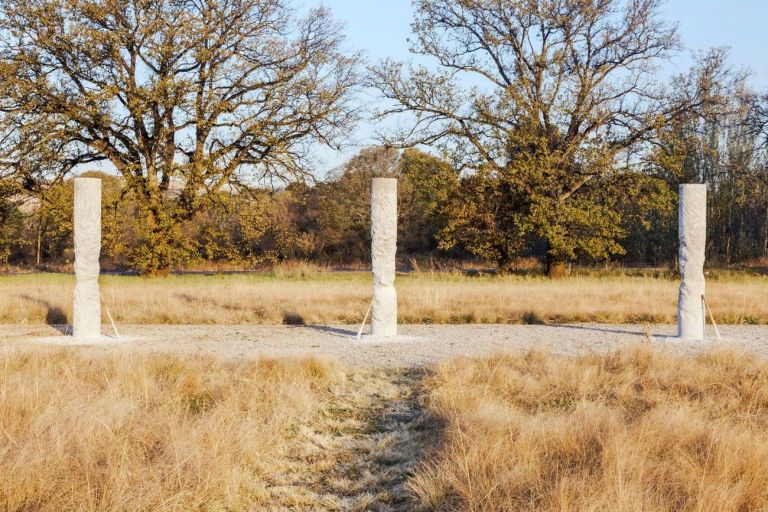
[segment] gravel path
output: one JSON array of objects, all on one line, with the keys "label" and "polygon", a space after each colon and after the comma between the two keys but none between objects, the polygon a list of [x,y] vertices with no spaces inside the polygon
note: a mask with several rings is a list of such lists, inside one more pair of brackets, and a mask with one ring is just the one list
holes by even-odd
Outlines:
[{"label": "gravel path", "polygon": [[[128,341],[96,346],[85,346],[78,349],[100,353],[119,351],[167,351],[179,354],[208,354],[231,359],[266,357],[293,357],[309,355],[333,359],[349,366],[387,368],[424,367],[446,359],[463,356],[488,356],[502,352],[541,349],[564,355],[611,351],[629,344],[646,341],[649,333],[655,342],[680,352],[693,353],[718,343],[697,344],[681,343],[669,337],[675,333],[675,327],[667,325],[643,326],[629,325],[579,324],[575,325],[408,325],[400,327],[404,338],[397,342],[383,342],[376,340],[356,341],[354,327],[304,326],[300,327],[243,325],[231,326],[196,325],[192,326],[146,325],[120,326],[121,333]],[[0,351],[36,349],[41,350],[54,350],[56,346],[35,342],[41,338],[62,336],[58,330],[52,326],[18,325],[0,325]],[[762,357],[768,356],[768,326],[722,326],[723,345],[748,351]]]}]

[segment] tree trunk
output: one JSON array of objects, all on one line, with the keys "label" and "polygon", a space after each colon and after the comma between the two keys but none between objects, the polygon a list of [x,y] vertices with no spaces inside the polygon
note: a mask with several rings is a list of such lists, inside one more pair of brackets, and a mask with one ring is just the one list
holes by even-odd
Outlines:
[{"label": "tree trunk", "polygon": [[553,254],[549,240],[545,240],[546,247],[545,266],[545,272],[548,277],[552,279],[560,279],[566,277],[567,273],[567,261],[564,259]]},{"label": "tree trunk", "polygon": [[42,234],[42,230],[41,226],[38,226],[37,234],[36,247],[36,265],[39,267],[41,264],[41,256]]},{"label": "tree trunk", "polygon": [[546,273],[549,278],[554,279],[561,279],[567,276],[567,263],[565,260],[557,258],[552,255],[548,253],[546,259]]},{"label": "tree trunk", "polygon": [[763,228],[763,246],[762,257],[764,258],[768,257],[768,208],[767,206],[765,213]]},{"label": "tree trunk", "polygon": [[501,249],[498,256],[496,260],[497,267],[497,271],[499,275],[505,275],[511,272],[512,266],[512,261],[510,257],[504,253],[504,249]]}]

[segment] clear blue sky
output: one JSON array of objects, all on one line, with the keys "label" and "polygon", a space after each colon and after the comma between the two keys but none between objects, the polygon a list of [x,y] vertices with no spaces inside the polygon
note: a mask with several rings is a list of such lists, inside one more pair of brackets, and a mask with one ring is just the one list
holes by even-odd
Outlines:
[{"label": "clear blue sky", "polygon": [[[704,50],[716,46],[730,46],[733,66],[752,69],[752,85],[762,91],[768,88],[768,0],[666,0],[664,11],[669,20],[679,23],[679,31],[688,51]],[[409,60],[408,40],[413,10],[410,0],[324,0],[324,4],[331,10],[337,20],[344,24],[348,47],[363,50],[371,61],[389,57],[399,60]],[[351,149],[340,154],[324,151],[318,155],[323,161],[322,169],[326,170],[340,164],[357,150]],[[370,126],[362,125],[357,132],[358,145],[365,145],[374,142],[369,138],[373,132]],[[685,58],[672,66],[688,67]]]}]

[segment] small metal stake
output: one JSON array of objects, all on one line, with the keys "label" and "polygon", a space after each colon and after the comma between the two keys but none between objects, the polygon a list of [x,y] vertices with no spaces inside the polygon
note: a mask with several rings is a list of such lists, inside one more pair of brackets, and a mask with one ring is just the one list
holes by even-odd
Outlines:
[{"label": "small metal stake", "polygon": [[109,320],[118,341],[121,337],[111,314],[108,307],[105,302],[102,301]]},{"label": "small metal stake", "polygon": [[362,332],[367,321],[367,320],[372,308],[373,301],[372,300],[366,312],[363,320],[361,324],[356,337],[359,342],[360,338],[361,340]]},{"label": "small metal stake", "polygon": [[718,342],[722,342],[722,339],[717,325],[711,310],[703,294],[702,296],[702,300],[709,315],[717,337],[718,341]]}]

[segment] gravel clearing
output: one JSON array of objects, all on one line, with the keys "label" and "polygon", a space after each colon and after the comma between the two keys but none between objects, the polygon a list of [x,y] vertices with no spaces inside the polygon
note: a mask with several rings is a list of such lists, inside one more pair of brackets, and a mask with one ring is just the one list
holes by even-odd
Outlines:
[{"label": "gravel clearing", "polygon": [[[695,353],[705,348],[724,346],[747,351],[761,357],[768,356],[768,326],[739,325],[720,327],[723,343],[681,343],[673,338],[677,326],[667,325],[640,326],[636,325],[571,324],[563,325],[401,325],[402,340],[393,344],[376,340],[360,342],[355,339],[356,328],[351,326],[302,326],[136,325],[120,326],[121,333],[128,341],[76,348],[87,353],[111,353],[125,351],[168,352],[183,355],[201,354],[231,359],[266,357],[292,357],[313,356],[335,360],[347,366],[359,368],[404,368],[429,366],[440,361],[457,357],[473,357],[490,356],[500,353],[543,349],[559,355],[570,355],[609,352],[634,343],[647,342],[650,334],[652,341],[679,353]],[[0,352],[34,350],[59,350],[62,346],[40,343],[40,339],[58,336],[63,329],[45,325],[1,325],[0,330]],[[103,332],[108,332],[108,326],[103,326]]]}]

